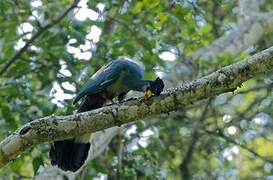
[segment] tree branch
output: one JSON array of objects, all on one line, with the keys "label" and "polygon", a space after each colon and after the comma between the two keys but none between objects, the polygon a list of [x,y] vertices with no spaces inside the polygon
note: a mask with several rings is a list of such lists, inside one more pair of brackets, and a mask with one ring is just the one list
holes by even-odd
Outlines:
[{"label": "tree branch", "polygon": [[115,104],[98,109],[83,113],[65,116],[51,116],[32,121],[20,128],[0,143],[0,168],[30,147],[41,143],[59,140],[66,139],[89,132],[93,132],[112,127],[117,126],[138,120],[148,116],[156,115],[160,113],[168,113],[185,107],[199,100],[215,96],[227,92],[233,91],[244,82],[253,77],[273,70],[273,47],[272,47],[251,57],[244,61],[224,67],[215,72],[196,80],[192,81],[174,89],[170,89],[164,92],[161,96],[155,97],[145,101],[141,98],[129,100],[121,104]]},{"label": "tree branch", "polygon": [[260,1],[254,0],[240,0],[238,1],[239,13],[240,17],[238,18],[241,18],[242,16],[243,19],[248,16],[255,13],[259,13],[260,9],[259,6],[261,3]]},{"label": "tree branch", "polygon": [[261,39],[265,34],[273,32],[273,12],[269,13],[260,13],[252,14],[250,18],[247,18],[242,21],[229,32],[214,41],[212,44],[193,53],[193,58],[207,59],[211,57],[214,57],[218,55],[222,55],[226,53],[230,53],[234,56],[246,49],[250,46],[253,45]]},{"label": "tree branch", "polygon": [[189,146],[186,152],[183,160],[181,164],[180,165],[180,171],[182,179],[190,179],[190,172],[188,167],[191,162],[193,154],[194,154],[195,149],[196,145],[200,138],[200,133],[199,131],[200,127],[205,119],[208,112],[208,109],[211,103],[212,99],[211,97],[205,105],[201,114],[200,118],[196,122],[195,127],[193,131],[191,141]]},{"label": "tree branch", "polygon": [[2,76],[10,67],[13,63],[17,61],[20,57],[34,41],[42,34],[47,30],[60,22],[71,10],[75,8],[80,0],[74,0],[74,2],[61,14],[55,18],[50,22],[47,25],[43,26],[37,30],[37,32],[30,38],[32,39],[26,40],[26,41],[25,45],[10,58],[7,62],[0,70],[0,76]]},{"label": "tree branch", "polygon": [[225,135],[222,131],[216,132],[215,131],[203,130],[207,133],[211,135],[217,136],[225,140],[225,141],[234,145],[236,145],[247,151],[253,155],[253,156],[257,157],[262,160],[268,163],[273,164],[273,160],[269,159],[271,158],[265,157],[259,154],[254,150],[250,148],[245,145],[240,143]]}]

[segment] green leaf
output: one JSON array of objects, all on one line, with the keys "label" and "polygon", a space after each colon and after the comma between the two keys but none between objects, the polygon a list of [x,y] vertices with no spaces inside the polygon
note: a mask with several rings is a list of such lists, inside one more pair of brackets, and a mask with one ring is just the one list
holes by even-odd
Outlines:
[{"label": "green leaf", "polygon": [[156,18],[154,25],[154,27],[158,29],[161,28],[168,19],[168,14],[166,13],[160,13]]},{"label": "green leaf", "polygon": [[132,10],[133,13],[135,14],[139,14],[142,10],[144,6],[143,2],[140,1],[136,3]]},{"label": "green leaf", "polygon": [[206,34],[210,32],[212,28],[211,25],[207,24],[203,26],[198,30],[199,35],[200,34],[201,35]]},{"label": "green leaf", "polygon": [[37,157],[35,157],[32,161],[33,169],[34,173],[36,173],[40,166],[43,165],[43,160],[41,156]]}]

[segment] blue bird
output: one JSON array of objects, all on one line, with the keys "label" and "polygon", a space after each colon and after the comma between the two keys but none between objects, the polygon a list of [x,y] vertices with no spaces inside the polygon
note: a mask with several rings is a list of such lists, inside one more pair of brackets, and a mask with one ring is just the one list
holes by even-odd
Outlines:
[{"label": "blue bird", "polygon": [[[146,99],[150,98],[153,94],[157,96],[163,91],[164,85],[163,81],[159,78],[154,81],[148,80],[144,80],[144,69],[138,64],[132,61],[123,59],[119,59],[110,62],[102,67],[96,72],[79,92],[73,102],[73,104],[77,103],[81,99],[83,98],[82,102],[77,112],[77,113],[88,111],[99,108],[106,104],[107,101],[111,101],[117,96],[119,101],[122,101],[128,91],[132,90],[145,92],[144,97]],[[60,168],[66,171],[71,171],[75,172],[82,166],[87,158],[90,146],[90,141],[91,133],[70,139],[59,141],[55,141],[51,147],[50,152],[51,164],[56,165]]]}]

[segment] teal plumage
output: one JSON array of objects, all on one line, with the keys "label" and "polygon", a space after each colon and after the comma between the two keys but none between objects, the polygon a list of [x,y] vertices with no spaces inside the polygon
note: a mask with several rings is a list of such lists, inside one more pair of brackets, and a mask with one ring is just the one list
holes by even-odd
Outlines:
[{"label": "teal plumage", "polygon": [[[98,108],[102,107],[108,100],[112,100],[114,97],[118,97],[119,100],[122,100],[125,94],[130,90],[143,91],[150,89],[155,95],[159,95],[162,91],[164,87],[164,84],[162,80],[158,78],[154,81],[144,80],[144,69],[138,64],[134,62],[128,60],[122,59],[112,61],[100,68],[90,79],[83,87],[79,92],[73,102],[73,105],[83,98],[82,102],[78,111],[78,113],[92,110]],[[85,135],[66,140],[59,141],[55,141],[51,147],[50,152],[51,164],[56,165],[63,170],[76,171],[82,166],[87,158],[90,145],[89,141],[90,141],[91,134],[85,134]]]},{"label": "teal plumage", "polygon": [[[76,97],[73,103],[75,104],[78,101],[84,96],[87,95],[95,94],[104,91],[106,88],[112,94],[118,93],[122,91],[128,91],[131,89],[129,84],[126,81],[128,76],[129,77],[134,77],[134,79],[143,80],[144,76],[144,72],[143,68],[139,65],[138,64],[131,61],[125,60],[115,60],[117,61],[112,61],[106,65],[105,65],[93,75],[83,88],[80,91]],[[143,85],[148,85],[146,81],[143,81]]]}]

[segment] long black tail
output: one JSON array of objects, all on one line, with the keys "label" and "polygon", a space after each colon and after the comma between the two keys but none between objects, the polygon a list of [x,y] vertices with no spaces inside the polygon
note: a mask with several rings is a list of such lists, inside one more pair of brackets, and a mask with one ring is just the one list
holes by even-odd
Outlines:
[{"label": "long black tail", "polygon": [[[51,160],[51,165],[56,165],[63,170],[68,171],[72,171],[74,172],[78,170],[84,163],[87,158],[90,146],[90,142],[89,142],[91,135],[91,133],[87,134],[83,134],[85,135],[77,137],[70,139],[59,141],[55,141],[51,147],[49,155]],[[96,95],[91,95],[87,96],[81,105],[78,111],[78,113],[83,112],[102,107],[105,101],[99,94],[94,94]]]}]

